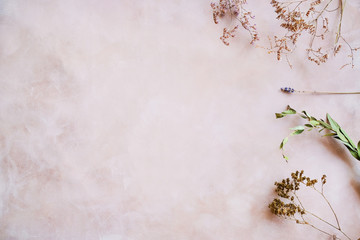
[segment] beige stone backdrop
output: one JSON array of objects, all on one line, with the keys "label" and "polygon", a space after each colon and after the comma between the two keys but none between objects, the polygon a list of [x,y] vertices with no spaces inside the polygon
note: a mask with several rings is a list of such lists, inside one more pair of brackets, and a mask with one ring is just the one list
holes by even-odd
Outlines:
[{"label": "beige stone backdrop", "polygon": [[[303,90],[332,91],[360,91],[360,60],[356,59],[357,67],[338,70],[345,60],[343,55],[321,66],[305,61],[302,53],[296,53],[291,58],[294,68],[290,69],[285,61],[279,62],[260,47],[267,44],[266,38],[278,30],[276,16],[268,1],[249,0],[248,9],[252,10],[263,41],[256,46],[249,45],[249,36],[242,30],[228,48],[219,41],[223,25],[213,25],[210,1],[166,0],[151,1],[127,0],[1,0],[0,8],[0,239],[9,240],[186,240],[285,239],[302,240],[331,238],[310,228],[271,216],[267,207],[274,197],[274,182],[288,176],[292,171],[303,169],[311,177],[329,176],[325,191],[338,216],[343,229],[352,239],[360,238],[360,194],[354,171],[359,165],[342,145],[313,131],[290,139],[286,151],[290,159],[288,164],[284,161],[278,148],[280,141],[291,132],[289,128],[304,122],[294,116],[276,121],[274,113],[284,110],[287,104],[299,110],[305,110],[318,118],[330,113],[357,143],[360,138],[359,95],[324,96],[304,95],[283,95],[279,87],[288,86]],[[343,33],[354,45],[360,45],[360,8],[355,0],[347,0]],[[327,205],[314,195],[304,192],[302,196],[307,207],[330,222],[336,223]]]}]

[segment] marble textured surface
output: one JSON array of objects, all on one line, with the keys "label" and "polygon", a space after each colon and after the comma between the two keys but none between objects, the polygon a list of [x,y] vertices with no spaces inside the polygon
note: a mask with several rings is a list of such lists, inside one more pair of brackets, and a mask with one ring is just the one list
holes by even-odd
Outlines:
[{"label": "marble textured surface", "polygon": [[[344,231],[355,240],[360,236],[360,193],[356,185],[353,168],[359,165],[342,146],[313,132],[291,139],[286,150],[290,158],[289,163],[285,163],[278,148],[281,139],[290,133],[289,128],[302,122],[295,117],[276,121],[274,113],[284,110],[287,104],[299,110],[306,110],[315,116],[324,117],[327,111],[348,131],[354,140],[360,139],[359,114],[359,95],[327,96],[299,95],[288,96],[279,92],[279,87],[286,86],[307,90],[351,91],[360,89],[359,67],[340,70],[343,58],[331,59],[327,64],[319,66],[304,61],[302,54],[291,57],[294,68],[290,69],[285,61],[278,62],[261,48],[250,46],[248,36],[242,33],[228,48],[219,41],[221,25],[213,25],[209,1],[163,0],[156,1],[94,0],[2,0],[0,7],[0,239],[9,240],[38,239],[160,240],[311,239],[330,239],[308,227],[281,220],[270,215],[267,206],[274,196],[273,183],[298,169],[304,169],[311,177],[320,177],[324,172],[328,177],[326,193],[338,216]],[[271,34],[276,22],[270,5],[260,0],[249,2],[249,7],[256,16],[259,31]],[[352,42],[360,39],[360,10],[355,0],[348,1],[345,32]],[[304,202],[312,206],[315,212],[334,223],[328,207],[305,193]]]}]

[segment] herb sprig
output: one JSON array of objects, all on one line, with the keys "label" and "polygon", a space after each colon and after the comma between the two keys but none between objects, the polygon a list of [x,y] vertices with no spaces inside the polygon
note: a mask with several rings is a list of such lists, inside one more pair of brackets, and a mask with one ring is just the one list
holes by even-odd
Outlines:
[{"label": "herb sprig", "polygon": [[[339,125],[328,113],[326,116],[327,123],[322,119],[318,119],[314,117],[309,115],[305,110],[298,114],[301,117],[309,122],[290,129],[294,131],[289,136],[284,138],[280,144],[280,148],[282,152],[283,157],[287,162],[288,158],[284,153],[284,145],[288,142],[288,138],[291,136],[298,135],[302,133],[306,130],[310,131],[316,128],[320,132],[324,130],[324,129],[328,130],[328,133],[322,136],[330,136],[338,140],[348,149],[352,156],[358,160],[360,160],[360,140],[357,145],[356,145],[343,129]],[[275,114],[277,119],[285,117],[285,116],[297,114],[295,110],[288,105],[286,110],[280,113]]]}]

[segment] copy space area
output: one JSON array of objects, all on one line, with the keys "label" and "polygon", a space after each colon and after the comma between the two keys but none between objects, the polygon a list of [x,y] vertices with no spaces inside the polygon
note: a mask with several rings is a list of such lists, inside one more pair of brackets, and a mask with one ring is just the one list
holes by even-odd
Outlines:
[{"label": "copy space area", "polygon": [[[249,34],[242,29],[227,47],[219,38],[229,19],[214,25],[210,1],[164,0],[155,1],[105,0],[2,0],[0,4],[0,238],[6,240],[187,240],[288,239],[297,240],[330,238],[312,228],[279,218],[271,214],[268,205],[275,197],[274,182],[290,176],[291,172],[304,169],[307,176],[320,179],[323,174],[328,175],[324,191],[337,214],[343,230],[353,239],[360,237],[360,195],[356,172],[360,164],[341,143],[314,130],[290,137],[284,151],[290,160],[286,163],[279,148],[281,140],[292,132],[289,128],[306,123],[295,115],[276,120],[274,114],[285,110],[288,105],[299,111],[305,110],[313,116],[324,119],[327,112],[342,126],[356,143],[360,138],[360,95],[339,95],[283,94],[279,88],[289,86],[300,90],[333,91],[360,91],[359,54],[354,56],[355,67],[340,68],[347,59],[345,53],[319,66],[306,60],[305,53],[295,53],[290,56],[291,68],[285,58],[277,62],[276,55],[267,53],[268,37],[280,28],[274,10],[267,1],[248,0],[247,8],[253,12],[262,39],[251,46]],[[347,0],[343,33],[355,46],[360,45],[360,9],[354,0]],[[310,192],[302,193],[303,204],[332,224],[337,223],[327,204]],[[305,49],[308,42],[305,38],[297,47]],[[339,233],[328,228],[330,232],[344,239]]]}]

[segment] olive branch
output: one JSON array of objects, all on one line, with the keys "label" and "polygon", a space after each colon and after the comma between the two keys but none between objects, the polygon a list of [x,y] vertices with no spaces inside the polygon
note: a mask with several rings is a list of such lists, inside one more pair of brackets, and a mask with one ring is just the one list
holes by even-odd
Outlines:
[{"label": "olive branch", "polygon": [[[289,136],[284,138],[280,144],[280,148],[282,151],[282,155],[285,160],[288,161],[288,157],[284,153],[284,145],[287,143],[290,136],[298,135],[302,133],[306,130],[310,131],[316,128],[320,132],[326,129],[329,133],[322,136],[330,136],[340,141],[349,151],[353,157],[360,161],[360,140],[357,145],[356,145],[343,129],[339,125],[329,114],[326,114],[326,122],[322,119],[318,119],[314,117],[309,115],[306,111],[303,111],[297,115],[301,116],[300,117],[308,121],[308,122],[303,125],[301,125],[291,128],[293,131]],[[275,113],[277,119],[282,118],[288,115],[292,115],[297,114],[296,110],[295,110],[288,105],[286,110],[280,113]]]}]

